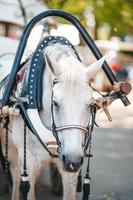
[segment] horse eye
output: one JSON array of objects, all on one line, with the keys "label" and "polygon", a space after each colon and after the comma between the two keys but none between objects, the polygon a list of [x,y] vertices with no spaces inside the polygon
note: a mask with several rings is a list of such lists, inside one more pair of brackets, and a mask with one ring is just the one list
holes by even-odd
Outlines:
[{"label": "horse eye", "polygon": [[90,106],[92,105],[88,104],[90,105],[87,104],[87,109],[90,110]]},{"label": "horse eye", "polygon": [[54,101],[52,102],[55,107],[58,108],[59,108],[59,106],[57,102]]}]

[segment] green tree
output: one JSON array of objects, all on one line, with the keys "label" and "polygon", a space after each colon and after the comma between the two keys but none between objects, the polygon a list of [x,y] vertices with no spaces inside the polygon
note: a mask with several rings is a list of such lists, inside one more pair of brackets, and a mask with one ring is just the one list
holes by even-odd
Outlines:
[{"label": "green tree", "polygon": [[63,10],[69,12],[69,13],[75,15],[85,26],[86,22],[85,24],[86,21],[84,16],[84,12],[86,9],[88,5],[88,1],[86,0],[45,0],[45,2],[48,6],[50,8],[54,9],[58,9]]},{"label": "green tree", "polygon": [[80,21],[85,25],[86,23],[84,15],[85,10],[89,9],[94,13],[96,22],[96,29],[95,34],[97,37],[97,29],[104,24],[107,23],[110,25],[111,29],[111,35],[115,35],[122,36],[126,34],[133,34],[133,0],[45,0],[45,2],[50,7],[48,8],[59,9],[64,10],[74,15],[79,18]]},{"label": "green tree", "polygon": [[89,6],[92,10],[94,13],[96,20],[97,27],[98,26],[100,26],[104,24],[104,23],[108,23],[110,25],[111,29],[111,35],[115,35],[122,36],[128,33],[129,34],[133,34],[133,8],[132,10],[133,4],[133,0],[90,0],[89,2]]}]

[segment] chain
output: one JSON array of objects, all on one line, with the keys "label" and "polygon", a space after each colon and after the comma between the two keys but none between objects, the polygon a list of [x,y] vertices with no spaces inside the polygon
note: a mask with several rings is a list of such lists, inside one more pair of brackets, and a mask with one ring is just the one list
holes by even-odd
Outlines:
[{"label": "chain", "polygon": [[88,156],[88,160],[87,165],[86,174],[84,178],[83,191],[83,193],[82,200],[89,200],[90,198],[90,179],[91,181],[90,172],[90,158],[92,157],[91,152],[91,143],[92,139],[91,141],[92,137],[92,132],[90,132],[90,138],[89,147]]},{"label": "chain", "polygon": [[86,175],[85,178],[91,179],[90,174],[90,158],[92,157],[91,150],[92,142],[90,137],[89,149],[88,154],[88,162],[86,171]]},{"label": "chain", "polygon": [[9,181],[8,177],[9,173],[9,168],[8,155],[8,124],[6,127],[5,140],[5,172],[6,186],[6,191],[8,194],[9,190]]},{"label": "chain", "polygon": [[26,123],[24,123],[24,150],[23,154],[24,152],[23,163],[24,161],[23,166],[23,174],[21,176],[20,191],[22,195],[22,199],[25,200],[27,200],[28,196],[28,193],[30,189],[30,184],[27,172],[27,168],[26,157]]},{"label": "chain", "polygon": [[23,169],[23,175],[26,175],[27,177],[27,171],[26,158],[26,123],[24,123],[24,158],[23,162],[24,160]]}]

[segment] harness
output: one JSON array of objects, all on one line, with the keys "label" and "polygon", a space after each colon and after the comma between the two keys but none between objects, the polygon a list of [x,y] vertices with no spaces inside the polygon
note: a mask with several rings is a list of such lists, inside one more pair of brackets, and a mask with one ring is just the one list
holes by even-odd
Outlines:
[{"label": "harness", "polygon": [[[67,45],[72,48],[77,58],[80,60],[80,59],[75,49],[72,45],[66,38],[57,36],[52,36],[44,38],[41,42],[40,42],[32,56],[31,59],[29,68],[27,68],[29,60],[29,59],[21,65],[21,72],[18,72],[18,74],[17,78],[20,77],[17,81],[21,80],[22,84],[21,90],[19,92],[19,97],[12,97],[14,98],[14,102],[17,103],[17,107],[20,108],[21,112],[26,124],[32,132],[36,136],[38,140],[45,149],[49,154],[52,157],[58,157],[58,154],[53,153],[51,152],[51,148],[49,148],[51,144],[46,144],[43,142],[34,128],[27,114],[26,109],[29,108],[36,108],[39,110],[43,109],[42,108],[42,100],[43,90],[42,85],[43,75],[45,67],[45,61],[43,55],[45,51],[46,47],[55,43],[59,43],[63,45]],[[69,129],[78,129],[84,132],[85,134],[83,145],[84,156],[88,157],[88,164],[90,160],[90,154],[91,144],[89,148],[89,153],[87,153],[88,147],[90,143],[91,139],[91,135],[95,122],[96,106],[95,108],[92,104],[90,107],[91,116],[91,120],[86,128],[81,125],[75,125],[77,124],[70,125],[68,124],[60,127],[56,127],[53,110],[53,105],[52,100],[53,96],[52,94],[51,101],[51,105],[52,127],[52,132],[55,137],[58,146],[57,149],[57,153],[59,153],[61,144],[58,136],[58,132]],[[26,128],[24,124],[24,167],[22,177],[21,187],[20,188],[23,195],[26,196],[30,186],[27,177],[28,176],[26,166]],[[53,83],[53,87],[57,82],[57,80],[55,81],[54,79]],[[28,101],[23,102],[23,100],[28,98]],[[54,146],[55,148],[55,143]]]},{"label": "harness", "polygon": [[20,99],[22,97],[28,97],[28,103],[27,107],[30,108],[38,108],[40,111],[42,108],[42,102],[43,88],[42,88],[43,72],[44,72],[46,63],[44,58],[43,55],[45,52],[46,47],[47,47],[56,43],[61,43],[59,44],[65,45],[71,47],[75,54],[78,59],[80,60],[80,59],[74,47],[66,38],[57,36],[47,36],[40,42],[32,56],[30,66],[28,69],[23,86],[23,88],[20,95]]},{"label": "harness", "polygon": [[[52,157],[58,157],[58,154],[56,154],[52,153],[49,149],[49,144],[44,144],[43,142],[34,128],[26,112],[26,108],[37,108],[38,110],[42,109],[42,97],[43,93],[42,84],[43,74],[45,67],[45,61],[43,55],[45,51],[46,47],[55,43],[59,43],[63,45],[67,45],[72,48],[77,58],[80,60],[80,58],[76,51],[74,47],[66,38],[57,36],[48,36],[50,37],[45,37],[39,44],[37,47],[35,52],[33,53],[31,62],[30,67],[27,72],[26,75],[23,87],[24,88],[20,94],[20,98],[16,99],[18,102],[21,109],[21,112],[26,123],[30,130],[34,133],[41,144],[49,154]],[[87,127],[84,127],[80,125],[65,125],[60,127],[56,127],[56,126],[53,113],[53,104],[52,102],[53,94],[52,92],[51,102],[51,106],[52,126],[52,132],[55,137],[58,146],[57,150],[61,149],[60,148],[60,142],[58,136],[58,132],[63,130],[70,129],[79,129],[85,132],[85,140],[83,145],[84,147],[84,151],[85,155],[87,155],[86,151],[89,144],[90,138],[90,132],[92,132],[95,122],[96,107],[93,105],[91,105],[90,110],[92,118],[91,121],[91,126],[89,123]],[[21,99],[27,97],[28,97],[28,104],[24,105]],[[53,86],[57,83],[57,79],[53,81]]]},{"label": "harness", "polygon": [[[20,81],[21,80],[22,85],[20,91],[18,91],[19,95],[18,97],[14,96],[10,97],[11,103],[16,104],[16,108],[20,108],[22,116],[23,116],[25,122],[28,127],[37,138],[43,147],[44,147],[51,157],[58,157],[58,155],[53,153],[49,150],[49,145],[51,144],[44,144],[44,142],[43,142],[34,128],[27,114],[26,109],[29,108],[36,108],[39,110],[43,109],[42,108],[42,100],[43,90],[42,85],[43,75],[45,67],[45,60],[43,56],[45,52],[46,47],[55,43],[60,43],[60,44],[69,46],[73,51],[76,57],[80,60],[80,58],[76,51],[74,47],[66,38],[57,36],[47,36],[39,43],[35,51],[25,62],[21,64],[21,68],[17,75],[16,81]],[[54,135],[58,145],[60,148],[60,142],[58,136],[58,132],[65,129],[79,129],[86,133],[85,134],[84,151],[87,151],[87,147],[89,143],[90,134],[90,130],[92,131],[94,124],[94,117],[92,117],[91,125],[88,124],[88,126],[84,127],[80,125],[67,125],[60,127],[56,127],[54,120],[53,113],[53,109],[52,98],[51,101],[51,105],[52,125],[52,129],[53,135]],[[92,107],[91,105],[91,115],[94,116]],[[26,63],[30,62],[30,66],[28,69],[28,64]],[[54,79],[53,83],[53,87],[56,82]],[[9,77],[8,75],[7,80]]]}]

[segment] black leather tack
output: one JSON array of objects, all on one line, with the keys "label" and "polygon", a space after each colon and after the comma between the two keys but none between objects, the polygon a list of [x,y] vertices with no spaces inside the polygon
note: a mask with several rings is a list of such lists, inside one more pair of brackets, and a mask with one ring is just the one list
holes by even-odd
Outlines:
[{"label": "black leather tack", "polygon": [[43,55],[44,52],[46,47],[53,44],[54,43],[59,43],[63,45],[67,45],[71,47],[74,51],[78,58],[80,61],[80,59],[74,47],[66,38],[58,36],[47,36],[39,43],[34,53],[33,54],[30,67],[28,73],[26,89],[27,90],[27,94],[26,94],[29,98],[29,103],[28,108],[36,108],[41,109],[42,107],[42,96],[43,92],[42,85],[43,74],[45,67],[45,61]]}]

